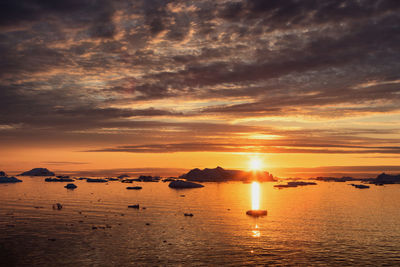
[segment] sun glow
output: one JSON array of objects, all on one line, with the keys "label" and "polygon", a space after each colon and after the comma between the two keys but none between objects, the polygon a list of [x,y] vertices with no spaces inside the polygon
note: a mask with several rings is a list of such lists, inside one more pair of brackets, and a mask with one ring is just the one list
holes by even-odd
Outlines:
[{"label": "sun glow", "polygon": [[260,208],[260,186],[258,182],[253,182],[252,185],[251,193],[252,199],[252,210],[259,210]]},{"label": "sun glow", "polygon": [[254,171],[257,171],[262,169],[263,165],[263,164],[260,158],[256,157],[252,158],[251,157],[249,164],[249,168]]}]

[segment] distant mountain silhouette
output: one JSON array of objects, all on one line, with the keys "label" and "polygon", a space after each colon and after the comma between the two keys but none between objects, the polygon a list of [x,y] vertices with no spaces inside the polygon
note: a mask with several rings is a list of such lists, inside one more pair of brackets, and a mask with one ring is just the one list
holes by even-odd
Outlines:
[{"label": "distant mountain silhouette", "polygon": [[378,174],[377,178],[372,181],[372,183],[379,184],[393,184],[400,183],[400,175],[391,175],[383,173],[379,175]]},{"label": "distant mountain silhouette", "polygon": [[319,177],[315,178],[315,180],[329,182],[341,182],[354,181],[359,180],[361,179],[356,179],[352,177],[351,177],[344,176],[340,178],[334,177]]},{"label": "distant mountain silhouette", "polygon": [[262,181],[276,181],[272,175],[265,171],[252,171],[230,170],[226,170],[221,167],[217,167],[213,169],[206,168],[202,170],[198,169],[198,168],[190,170],[189,172],[180,176],[180,177],[189,181],[218,182],[229,181],[249,181],[253,180]]},{"label": "distant mountain silhouette", "polygon": [[55,176],[55,174],[47,169],[48,168],[35,168],[29,171],[24,172],[18,175],[22,176]]}]

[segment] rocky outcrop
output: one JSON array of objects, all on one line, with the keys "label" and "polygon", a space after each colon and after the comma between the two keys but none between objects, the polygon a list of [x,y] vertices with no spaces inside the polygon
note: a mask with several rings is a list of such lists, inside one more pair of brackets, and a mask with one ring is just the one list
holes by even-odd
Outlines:
[{"label": "rocky outcrop", "polygon": [[75,180],[71,178],[45,178],[45,182],[71,182]]},{"label": "rocky outcrop", "polygon": [[126,189],[131,190],[140,190],[143,188],[139,186],[135,186],[133,187],[126,187]]},{"label": "rocky outcrop", "polygon": [[15,183],[22,182],[22,180],[18,179],[15,177],[11,177],[1,176],[0,179],[0,183]]},{"label": "rocky outcrop", "polygon": [[267,210],[250,210],[245,213],[248,215],[254,217],[259,217],[266,216],[267,214]]},{"label": "rocky outcrop", "polygon": [[204,187],[203,185],[196,183],[190,182],[179,180],[175,181],[172,181],[169,185],[170,188],[180,189],[191,188],[199,188]]},{"label": "rocky outcrop", "polygon": [[75,185],[76,184],[70,183],[65,186],[64,187],[68,189],[74,189],[78,187]]},{"label": "rocky outcrop", "polygon": [[55,174],[47,169],[45,168],[35,168],[31,170],[21,173],[20,176],[55,176]]},{"label": "rocky outcrop", "polygon": [[176,177],[169,177],[162,180],[164,182],[171,182],[177,180]]},{"label": "rocky outcrop", "polygon": [[143,182],[157,182],[162,178],[158,176],[146,176],[142,175],[138,177],[138,181],[139,180]]},{"label": "rocky outcrop", "polygon": [[120,181],[123,183],[128,183],[137,182],[141,182],[141,180],[137,178],[130,178],[128,179],[124,179]]},{"label": "rocky outcrop", "polygon": [[319,177],[315,178],[315,180],[329,182],[339,182],[356,181],[361,179],[356,179],[352,177],[348,177],[344,176],[340,178],[334,177]]},{"label": "rocky outcrop", "polygon": [[316,185],[316,183],[314,182],[309,182],[297,181],[293,181],[291,182],[287,182],[287,184],[282,184],[274,185],[274,187],[279,188],[286,188],[302,186],[312,185]]},{"label": "rocky outcrop", "polygon": [[4,171],[0,171],[0,177],[2,177],[7,176],[5,172]]},{"label": "rocky outcrop", "polygon": [[104,183],[108,181],[105,179],[90,178],[89,178],[86,179],[87,182],[96,183]]},{"label": "rocky outcrop", "polygon": [[157,176],[146,176],[142,175],[137,178],[129,178],[121,180],[122,183],[142,182],[159,182],[161,179],[161,177]]},{"label": "rocky outcrop", "polygon": [[297,185],[285,184],[277,184],[279,185],[274,185],[275,188],[280,188],[278,189],[282,188],[286,188],[297,187]]},{"label": "rocky outcrop", "polygon": [[249,181],[253,180],[262,181],[275,181],[274,176],[265,171],[256,171],[258,172],[248,171],[249,172],[238,170],[226,170],[221,167],[217,167],[213,169],[206,168],[202,170],[197,168],[192,170],[187,173],[180,176],[180,177],[189,181],[217,182],[232,181]]},{"label": "rocky outcrop", "polygon": [[352,186],[359,189],[366,189],[370,188],[370,186],[359,184],[351,184],[351,186]]}]

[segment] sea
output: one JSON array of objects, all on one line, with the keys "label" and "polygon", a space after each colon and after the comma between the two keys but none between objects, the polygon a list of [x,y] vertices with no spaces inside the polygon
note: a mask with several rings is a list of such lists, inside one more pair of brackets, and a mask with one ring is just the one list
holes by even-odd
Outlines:
[{"label": "sea", "polygon": [[[89,183],[84,180],[73,181],[78,187],[72,191],[65,188],[66,183],[44,181],[44,177],[21,177],[22,183],[0,185],[0,266],[247,266],[267,265],[272,266],[400,266],[400,185],[372,186],[368,189],[358,189],[346,183],[322,182],[312,185],[280,189],[274,188],[275,182],[259,183],[259,192],[254,194],[254,185],[240,182],[205,183],[203,188],[177,190],[168,187],[168,182],[136,182],[129,184],[113,181],[105,183]],[[250,210],[255,201],[259,203],[259,208],[268,211],[267,216],[257,218],[246,215],[246,211]],[[142,186],[142,190],[127,190],[126,186]],[[60,202],[62,210],[52,206]],[[127,207],[139,204],[139,209]]]}]

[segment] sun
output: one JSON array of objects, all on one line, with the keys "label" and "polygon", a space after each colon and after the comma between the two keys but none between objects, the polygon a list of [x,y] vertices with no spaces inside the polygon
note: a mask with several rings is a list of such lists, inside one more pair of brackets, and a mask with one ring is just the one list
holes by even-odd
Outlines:
[{"label": "sun", "polygon": [[249,162],[249,168],[254,171],[257,171],[262,169],[263,165],[263,164],[260,158],[256,157],[252,158],[251,158]]}]

